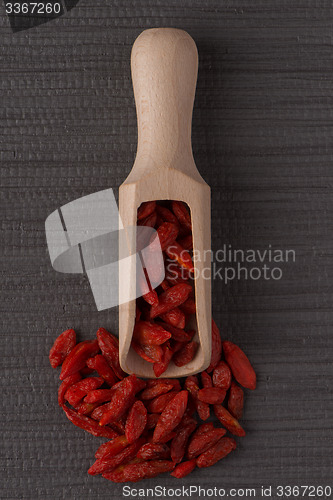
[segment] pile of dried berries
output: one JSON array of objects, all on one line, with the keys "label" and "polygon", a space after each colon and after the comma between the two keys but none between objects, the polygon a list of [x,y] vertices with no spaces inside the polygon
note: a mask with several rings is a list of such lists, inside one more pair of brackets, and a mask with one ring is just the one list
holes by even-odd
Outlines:
[{"label": "pile of dried berries", "polygon": [[151,288],[146,274],[150,292],[144,294],[137,300],[136,309],[136,321],[133,334],[132,347],[140,356],[148,362],[153,363],[153,368],[156,378],[165,372],[171,360],[178,368],[187,364],[194,358],[199,344],[193,339],[195,331],[187,327],[196,311],[193,275],[194,270],[191,252],[193,248],[191,218],[187,207],[184,203],[177,201],[167,201],[159,202],[151,201],[142,203],[138,210],[137,217],[137,225],[156,229],[164,259],[165,269],[165,278],[156,290]]},{"label": "pile of dried berries", "polygon": [[[105,478],[115,482],[139,481],[169,471],[175,478],[182,478],[194,469],[211,466],[234,450],[237,444],[234,438],[225,436],[227,431],[236,436],[244,436],[245,432],[239,422],[243,409],[243,390],[231,377],[244,387],[251,389],[256,388],[256,375],[247,357],[239,347],[228,341],[222,342],[218,328],[213,321],[212,336],[213,349],[210,367],[198,376],[190,376],[180,381],[176,379],[157,379],[141,380],[134,375],[126,376],[119,365],[118,339],[103,328],[97,330],[97,340],[84,341],[77,344],[74,330],[67,330],[58,337],[50,351],[49,359],[53,369],[62,364],[58,394],[59,404],[73,424],[96,436],[108,438],[95,452],[96,460],[87,472],[92,475],[101,474]],[[199,423],[195,415],[205,422],[210,416],[211,405],[222,427],[216,428],[213,422]],[[227,407],[223,406],[228,391]],[[220,359],[223,348],[224,360]]]}]

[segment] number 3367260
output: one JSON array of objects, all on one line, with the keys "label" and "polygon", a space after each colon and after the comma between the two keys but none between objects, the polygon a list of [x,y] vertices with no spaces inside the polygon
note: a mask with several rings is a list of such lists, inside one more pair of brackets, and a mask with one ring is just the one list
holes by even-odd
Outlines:
[{"label": "number 3367260", "polygon": [[53,3],[17,3],[19,2],[12,3],[8,2],[6,5],[6,13],[9,14],[52,14],[59,14],[61,11],[61,4],[57,3],[51,4]]}]

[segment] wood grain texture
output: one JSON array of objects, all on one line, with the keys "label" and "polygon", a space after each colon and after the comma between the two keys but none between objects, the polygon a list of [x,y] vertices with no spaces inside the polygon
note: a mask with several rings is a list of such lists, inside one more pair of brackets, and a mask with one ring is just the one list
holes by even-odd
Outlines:
[{"label": "wood grain texture", "polygon": [[[0,71],[1,117],[1,253],[2,291],[1,314],[2,331],[0,355],[2,402],[0,413],[3,430],[1,435],[2,499],[66,499],[121,498],[121,487],[86,475],[100,440],[73,427],[57,409],[57,375],[48,364],[47,353],[57,333],[74,325],[81,339],[93,336],[99,325],[117,330],[117,313],[95,311],[91,293],[84,277],[56,274],[49,265],[44,232],[44,219],[56,208],[78,197],[106,188],[119,186],[130,172],[136,149],[136,120],[129,65],[131,45],[144,28],[170,26],[184,29],[196,40],[200,62],[193,122],[193,150],[199,171],[212,189],[212,243],[215,250],[230,244],[235,248],[264,248],[296,249],[296,262],[284,263],[282,280],[233,280],[227,285],[217,278],[213,282],[213,313],[224,337],[239,343],[249,355],[258,374],[258,390],[246,394],[246,408],[243,422],[248,434],[234,454],[205,472],[195,471],[182,483],[229,487],[255,487],[272,484],[327,484],[332,476],[332,321],[332,108],[333,98],[332,3],[318,0],[238,0],[111,2],[83,0],[64,17],[26,32],[12,34],[6,19],[1,17]],[[175,480],[168,475],[149,481],[149,485],[175,486]]]}]

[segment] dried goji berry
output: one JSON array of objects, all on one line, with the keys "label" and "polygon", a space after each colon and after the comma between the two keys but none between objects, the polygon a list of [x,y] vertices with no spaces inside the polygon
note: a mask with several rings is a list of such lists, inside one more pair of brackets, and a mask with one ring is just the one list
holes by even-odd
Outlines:
[{"label": "dried goji berry", "polygon": [[107,459],[112,457],[116,455],[129,445],[129,443],[125,435],[121,435],[123,436],[118,436],[113,439],[112,440],[102,444],[95,453],[95,459]]},{"label": "dried goji berry", "polygon": [[169,258],[175,261],[182,267],[189,270],[189,272],[193,272],[194,270],[192,259],[190,253],[186,250],[180,246],[180,244],[175,241],[165,248],[165,252]]},{"label": "dried goji berry", "polygon": [[149,430],[154,429],[156,425],[160,415],[157,413],[148,413],[147,418],[147,424],[146,429]]},{"label": "dried goji berry", "polygon": [[166,444],[146,443],[140,449],[137,454],[137,457],[142,459],[144,460],[165,459],[170,458],[170,448]]},{"label": "dried goji berry", "polygon": [[176,466],[175,468],[171,473],[172,476],[178,478],[182,478],[186,476],[192,472],[195,469],[196,465],[196,459],[192,459],[181,463]]},{"label": "dried goji berry", "polygon": [[118,388],[115,392],[110,402],[103,406],[107,407],[106,408],[99,423],[102,427],[103,426],[111,422],[116,422],[129,408],[133,404],[133,400],[136,390],[135,382],[137,377],[133,374],[128,377],[124,379],[123,383]]},{"label": "dried goji berry", "polygon": [[156,383],[152,385],[151,385],[144,390],[141,394],[140,396],[142,400],[149,400],[154,398],[160,395],[168,392],[174,388],[174,386],[171,382],[162,380],[153,381]]},{"label": "dried goji berry", "polygon": [[158,396],[151,401],[150,400],[148,406],[147,404],[147,409],[149,413],[162,413],[162,412],[166,406],[175,396],[175,395],[179,393],[179,391],[172,391]]},{"label": "dried goji berry", "polygon": [[168,460],[152,460],[150,461],[145,461],[140,463],[127,465],[119,471],[115,471],[108,473],[104,473],[103,477],[114,482],[129,482],[127,481],[135,482],[139,481],[143,479],[151,478],[155,477],[161,473],[168,472],[173,470],[174,466],[173,462]]},{"label": "dried goji berry", "polygon": [[103,328],[100,328],[97,332],[97,337],[98,343],[102,353],[117,376],[120,380],[126,376],[125,372],[121,369],[119,361],[119,342],[117,338]]},{"label": "dried goji berry", "polygon": [[214,320],[212,318],[212,350],[211,361],[209,366],[206,370],[209,374],[216,367],[220,360],[222,351],[222,342],[219,330]]},{"label": "dried goji berry", "polygon": [[184,390],[178,393],[166,406],[161,414],[154,431],[153,440],[155,442],[160,442],[162,438],[173,430],[180,422],[183,416],[186,409],[188,397],[188,391]]},{"label": "dried goji berry", "polygon": [[208,467],[214,465],[218,461],[223,458],[236,448],[236,443],[233,438],[223,437],[213,446],[208,450],[203,453],[197,458],[196,463],[199,468]]},{"label": "dried goji berry", "polygon": [[189,459],[193,459],[206,451],[212,446],[218,442],[226,433],[226,429],[218,428],[214,428],[203,433],[194,435],[191,439],[189,445],[188,444],[187,456]]},{"label": "dried goji berry", "polygon": [[157,234],[160,242],[161,250],[163,251],[171,244],[175,241],[178,235],[179,227],[178,225],[168,222],[164,222],[159,226],[157,230]]},{"label": "dried goji berry", "polygon": [[245,431],[239,423],[238,420],[229,413],[228,410],[221,405],[214,405],[214,411],[217,418],[218,418],[222,425],[226,427],[229,431],[231,433],[238,436],[245,436]]},{"label": "dried goji berry", "polygon": [[208,404],[203,402],[199,400],[197,396],[199,389],[198,378],[195,376],[190,376],[186,378],[185,383],[185,387],[189,392],[191,395],[192,399],[194,403],[199,416],[202,420],[206,420],[209,418],[210,414],[210,409]]},{"label": "dried goji berry", "polygon": [[58,336],[49,352],[49,360],[52,367],[55,368],[62,364],[63,362],[74,347],[76,343],[76,335],[74,329],[68,329]]},{"label": "dried goji berry", "polygon": [[196,312],[196,304],[194,299],[190,298],[188,298],[180,307],[181,310],[187,315],[195,314]]},{"label": "dried goji berry", "polygon": [[126,463],[135,458],[138,451],[144,443],[145,439],[140,437],[137,441],[129,445],[124,449],[117,454],[109,458],[105,458],[97,459],[91,467],[89,468],[88,473],[91,475],[103,474],[114,469],[120,465]]},{"label": "dried goji berry", "polygon": [[254,370],[250,362],[245,354],[240,347],[233,343],[229,341],[225,341],[223,344],[223,351],[227,362],[235,378],[242,386],[252,390],[256,389],[256,375]]},{"label": "dried goji berry", "polygon": [[197,396],[199,400],[209,404],[221,404],[224,400],[226,395],[226,391],[217,387],[209,387],[201,389],[200,389]]},{"label": "dried goji berry", "polygon": [[171,336],[171,334],[156,323],[151,323],[147,321],[140,321],[135,324],[133,335],[134,340],[139,344],[152,345],[158,345],[162,344],[168,340]]},{"label": "dried goji berry", "polygon": [[75,407],[83,398],[91,390],[99,388],[104,382],[103,378],[99,377],[90,377],[79,381],[71,386],[65,393],[65,398],[69,403],[71,405]]},{"label": "dried goji berry", "polygon": [[84,402],[89,404],[94,403],[101,403],[111,401],[112,395],[114,394],[114,390],[113,388],[111,389],[100,389],[92,390],[88,392],[84,399]]},{"label": "dried goji berry", "polygon": [[162,349],[163,349],[163,353],[161,361],[154,363],[153,368],[155,376],[158,377],[164,373],[167,369],[174,353],[176,348],[176,346],[175,345],[171,345],[171,341],[167,341],[167,342],[163,344]]},{"label": "dried goji berry", "polygon": [[182,311],[177,307],[175,307],[175,308],[159,316],[164,322],[180,329],[184,329],[186,320],[184,312]]},{"label": "dried goji berry", "polygon": [[180,225],[179,224],[177,217],[166,207],[159,205],[157,205],[156,209],[157,213],[161,218],[164,221],[172,223],[176,225]]},{"label": "dried goji berry", "polygon": [[228,405],[228,410],[238,421],[242,416],[243,412],[244,398],[244,393],[242,389],[236,383],[232,381],[229,394]]},{"label": "dried goji berry", "polygon": [[91,341],[85,341],[81,342],[74,347],[63,363],[61,372],[60,376],[60,380],[63,380],[67,377],[79,371],[85,367],[86,361],[88,358],[97,354],[99,350],[99,346],[96,340]]},{"label": "dried goji berry", "polygon": [[188,364],[194,357],[197,351],[199,345],[197,341],[186,342],[185,345],[172,357],[174,364],[178,367],[180,367]]},{"label": "dried goji berry", "polygon": [[141,401],[136,401],[130,410],[126,421],[125,432],[126,437],[129,443],[133,443],[135,441],[140,437],[144,430],[146,426],[147,422],[147,410],[144,405]]},{"label": "dried goji berry", "polygon": [[157,214],[155,211],[153,212],[145,218],[138,221],[138,225],[140,226],[151,227],[151,228],[155,227],[157,220]]},{"label": "dried goji berry", "polygon": [[99,354],[87,360],[87,366],[95,370],[99,375],[101,377],[105,380],[110,387],[111,387],[119,380],[103,355]]},{"label": "dried goji berry", "polygon": [[148,362],[152,363],[159,362],[162,360],[163,356],[163,350],[161,346],[159,345],[153,345],[137,344],[136,342],[132,341],[132,346],[138,355]]},{"label": "dried goji berry", "polygon": [[208,388],[213,387],[213,383],[211,378],[209,374],[205,371],[204,371],[202,372],[201,373],[201,379],[202,385],[204,388]]},{"label": "dried goji berry", "polygon": [[164,292],[159,296],[159,304],[156,306],[152,306],[150,314],[151,318],[155,318],[155,317],[165,313],[170,310],[182,304],[187,299],[189,294],[192,290],[191,285],[185,284],[180,284],[174,286],[170,288]]},{"label": "dried goji berry", "polygon": [[96,421],[91,418],[84,415],[79,415],[76,411],[69,408],[63,405],[63,409],[67,417],[74,425],[81,428],[86,431],[95,436],[105,437],[109,439],[112,439],[118,435],[114,430],[108,427],[100,427]]},{"label": "dried goji berry", "polygon": [[191,231],[192,230],[190,213],[189,213],[185,204],[179,201],[172,201],[171,204],[173,212],[181,224],[183,224],[187,229]]},{"label": "dried goji berry", "polygon": [[231,378],[232,380],[231,372],[229,367],[224,361],[220,361],[216,367],[215,368],[213,372],[212,381],[213,379],[213,385],[221,389],[228,390],[231,384]]},{"label": "dried goji berry", "polygon": [[94,409],[98,407],[99,403],[90,404],[83,401],[77,406],[76,407],[77,413],[81,415],[83,415],[90,416]]},{"label": "dried goji berry", "polygon": [[172,461],[176,463],[181,462],[185,454],[186,448],[187,443],[190,436],[197,426],[197,422],[192,418],[190,419],[186,419],[185,424],[182,419],[176,431],[176,436],[172,440],[170,448],[171,456]]},{"label": "dried goji berry", "polygon": [[154,201],[150,201],[146,202],[143,202],[138,209],[137,214],[137,219],[140,220],[144,219],[154,212],[154,211],[156,207],[156,202]]},{"label": "dried goji berry", "polygon": [[64,398],[65,394],[70,387],[81,380],[81,376],[80,372],[77,372],[72,375],[69,376],[64,379],[59,387],[58,392],[58,400],[59,406],[62,406],[65,402]]},{"label": "dried goji berry", "polygon": [[187,342],[191,341],[192,337],[192,335],[186,332],[182,329],[165,323],[159,323],[163,328],[171,333],[173,339],[179,342]]}]

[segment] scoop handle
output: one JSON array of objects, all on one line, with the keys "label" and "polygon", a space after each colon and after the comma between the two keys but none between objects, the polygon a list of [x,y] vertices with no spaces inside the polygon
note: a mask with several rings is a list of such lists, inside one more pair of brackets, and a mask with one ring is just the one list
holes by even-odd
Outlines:
[{"label": "scoop handle", "polygon": [[186,31],[170,28],[154,28],[143,31],[136,40],[132,48],[131,63],[132,78],[136,105],[138,126],[138,139],[137,160],[150,159],[155,165],[183,169],[180,159],[185,160],[184,170],[188,170],[188,164],[194,163],[192,168],[196,169],[193,159],[191,141],[191,126],[198,67],[198,54],[195,42]]}]

